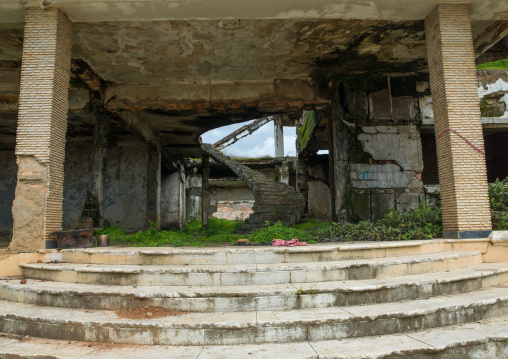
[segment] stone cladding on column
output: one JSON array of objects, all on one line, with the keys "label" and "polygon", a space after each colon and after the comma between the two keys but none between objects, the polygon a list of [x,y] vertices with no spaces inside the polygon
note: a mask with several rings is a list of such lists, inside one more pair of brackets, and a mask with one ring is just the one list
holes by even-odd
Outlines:
[{"label": "stone cladding on column", "polygon": [[437,140],[437,147],[439,174],[441,189],[444,228],[443,235],[450,238],[467,238],[488,236],[491,230],[491,223],[484,150],[484,143],[478,97],[474,52],[468,4],[454,5],[444,4],[437,6],[425,20],[426,38],[435,123],[435,133]]},{"label": "stone cladding on column", "polygon": [[13,238],[10,249],[17,251],[35,251],[44,247],[50,233],[61,229],[62,216],[65,146],[67,122],[72,33],[72,22],[58,9],[26,8],[20,89],[16,152],[18,167],[18,177],[13,210]]}]

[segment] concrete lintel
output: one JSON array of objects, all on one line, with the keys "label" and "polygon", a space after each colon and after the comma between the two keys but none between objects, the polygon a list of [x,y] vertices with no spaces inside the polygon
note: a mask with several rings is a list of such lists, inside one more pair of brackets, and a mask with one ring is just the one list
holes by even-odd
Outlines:
[{"label": "concrete lintel", "polygon": [[317,84],[311,80],[276,80],[272,81],[243,81],[192,83],[191,82],[149,85],[116,85],[106,88],[106,107],[110,110],[134,110],[151,109],[207,111],[223,107],[234,109],[240,109],[244,107],[283,109],[287,107],[301,107],[307,105],[328,104],[329,100],[326,95],[321,92]]},{"label": "concrete lintel", "polygon": [[492,24],[474,39],[475,58],[477,58],[488,50],[503,38],[508,35],[508,21],[496,21]]},{"label": "concrete lintel", "polygon": [[[503,129],[508,128],[508,118],[500,117],[483,117],[481,118],[482,124],[484,129]],[[434,127],[434,120],[430,119],[429,119],[422,121],[421,128],[427,130],[432,130]]]},{"label": "concrete lintel", "polygon": [[[180,1],[142,0],[127,0],[123,1],[111,0],[54,0],[50,1],[38,0],[29,0],[28,5],[40,7],[45,6],[61,8],[73,22],[134,21],[166,20],[183,19],[215,20],[265,18],[275,19],[298,18],[337,18],[393,20],[422,20],[439,3],[471,3],[471,17],[475,20],[503,19],[508,17],[504,1],[466,0],[429,0],[416,2],[412,0],[374,0],[367,2],[363,0],[344,0],[339,2],[331,0],[307,1],[285,1],[278,3],[275,9],[272,1],[266,0],[239,3],[232,0],[215,0],[208,6],[203,6],[201,1],[197,0]],[[2,0],[0,7],[0,22],[22,22],[24,9],[23,2],[16,0]]]}]

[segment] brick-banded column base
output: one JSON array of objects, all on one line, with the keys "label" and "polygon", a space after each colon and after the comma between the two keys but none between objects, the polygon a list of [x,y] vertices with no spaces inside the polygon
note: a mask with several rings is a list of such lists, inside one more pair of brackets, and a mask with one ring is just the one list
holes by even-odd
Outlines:
[{"label": "brick-banded column base", "polygon": [[[485,156],[481,152],[484,148],[483,136],[477,90],[477,83],[473,44],[468,5],[447,5],[438,5],[425,21],[427,47],[434,112],[440,185],[441,189],[444,229],[443,236],[451,238],[468,238],[488,236],[492,232],[486,172]],[[476,149],[470,144],[450,129],[455,130],[477,147]]]},{"label": "brick-banded column base", "polygon": [[72,22],[58,9],[29,8],[26,10],[22,62],[16,151],[18,167],[18,178],[13,207],[13,238],[9,249],[16,251],[34,251],[44,248],[51,232],[61,230],[62,218],[65,142],[67,124],[68,94],[70,73]]}]

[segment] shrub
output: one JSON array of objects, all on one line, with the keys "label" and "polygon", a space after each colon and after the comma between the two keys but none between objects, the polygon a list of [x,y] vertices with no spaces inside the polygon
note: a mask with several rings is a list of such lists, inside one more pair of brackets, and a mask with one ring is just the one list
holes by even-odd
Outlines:
[{"label": "shrub", "polygon": [[508,177],[501,181],[498,179],[493,183],[489,184],[489,195],[491,211],[492,224],[494,230],[508,230]]},{"label": "shrub", "polygon": [[414,209],[401,212],[393,209],[380,220],[375,223],[368,221],[362,221],[356,224],[349,223],[341,224],[333,223],[328,227],[320,228],[310,233],[314,238],[321,241],[374,241],[387,240],[391,241],[400,240],[410,240],[435,238],[441,236],[442,230],[442,226],[441,211],[439,207],[422,203]]}]

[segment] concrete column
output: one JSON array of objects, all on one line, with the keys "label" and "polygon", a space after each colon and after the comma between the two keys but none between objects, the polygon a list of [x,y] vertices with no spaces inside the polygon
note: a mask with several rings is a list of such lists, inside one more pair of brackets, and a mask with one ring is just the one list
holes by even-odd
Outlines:
[{"label": "concrete column", "polygon": [[284,140],[283,131],[282,116],[277,116],[274,120],[274,133],[275,153],[275,157],[284,157]]},{"label": "concrete column", "polygon": [[13,238],[9,249],[16,251],[35,251],[44,247],[50,233],[62,229],[62,219],[64,167],[70,69],[72,30],[72,23],[59,9],[51,8],[44,10],[39,7],[26,9],[22,61],[16,150],[18,173],[15,197],[12,209],[13,215]]},{"label": "concrete column", "polygon": [[487,237],[491,231],[491,223],[484,151],[484,144],[477,89],[477,83],[473,43],[469,15],[469,6],[464,4],[443,4],[436,7],[425,21],[427,47],[433,103],[437,144],[438,163],[442,202],[444,227],[443,236],[449,238],[466,238]]},{"label": "concrete column", "polygon": [[334,90],[334,104],[332,112],[328,122],[329,148],[329,178],[331,193],[331,208],[333,220],[339,223],[345,223],[349,221],[347,192],[349,184],[349,175],[348,142],[348,138],[346,126],[344,122],[345,118],[344,108],[340,102],[339,91],[343,90],[340,85],[339,88]]},{"label": "concrete column", "polygon": [[149,158],[147,172],[147,222],[154,222],[157,224],[157,228],[160,228],[160,177],[161,159],[160,152],[157,147],[152,147],[149,152]]},{"label": "concrete column", "polygon": [[289,184],[289,164],[287,160],[284,160],[281,164],[276,166],[278,170],[280,175],[280,180],[278,180],[282,183]]},{"label": "concrete column", "polygon": [[210,207],[211,194],[209,182],[210,168],[210,159],[208,155],[203,155],[202,160],[202,228],[206,229],[209,223]]},{"label": "concrete column", "polygon": [[308,155],[305,153],[300,156],[299,155],[297,159],[296,182],[297,191],[301,193],[305,200],[305,207],[304,212],[308,214],[308,194],[309,190],[308,185],[307,171],[308,167],[307,162],[308,164]]}]

